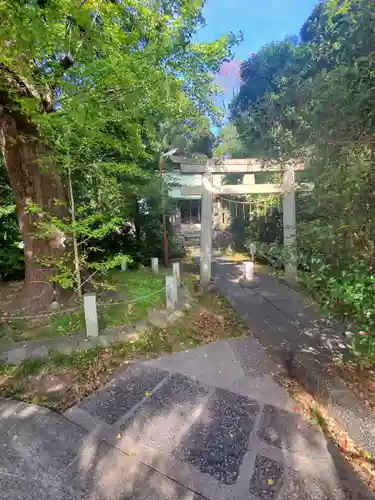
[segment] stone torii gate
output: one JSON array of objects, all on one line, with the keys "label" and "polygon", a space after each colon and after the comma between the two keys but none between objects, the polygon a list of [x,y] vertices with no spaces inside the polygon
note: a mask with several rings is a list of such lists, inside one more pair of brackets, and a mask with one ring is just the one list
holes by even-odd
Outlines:
[{"label": "stone torii gate", "polygon": [[[285,277],[290,278],[295,278],[297,274],[297,266],[293,251],[296,244],[296,217],[295,190],[312,191],[312,185],[297,186],[295,182],[295,171],[302,171],[305,167],[303,163],[291,162],[284,165],[273,163],[264,163],[255,159],[208,160],[207,162],[200,162],[196,160],[177,156],[171,156],[172,162],[180,164],[181,173],[190,174],[202,174],[202,186],[181,187],[181,193],[186,196],[192,196],[201,195],[201,230],[200,253],[200,283],[203,288],[207,287],[211,280],[212,240],[213,232],[212,222],[213,202],[213,195],[236,195],[268,193],[283,194],[283,224],[284,246],[290,249],[291,258],[285,269]],[[244,183],[235,185],[223,185],[214,192],[213,185],[213,175],[218,174],[224,175],[229,173],[244,174]],[[278,184],[255,184],[255,172],[283,172],[283,182]]]}]

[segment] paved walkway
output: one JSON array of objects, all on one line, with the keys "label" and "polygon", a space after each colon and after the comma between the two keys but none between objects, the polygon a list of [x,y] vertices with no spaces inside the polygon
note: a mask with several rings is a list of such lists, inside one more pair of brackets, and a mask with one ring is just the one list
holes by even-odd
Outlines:
[{"label": "paved walkway", "polygon": [[[318,428],[310,425],[299,417],[287,392],[273,381],[272,375],[278,368],[253,338],[224,341],[146,362],[137,362],[102,389],[66,412],[65,418],[38,407],[7,401],[0,402],[0,490],[2,499],[39,499],[182,500],[367,500],[374,497],[367,494],[335,448],[327,442]],[[220,286],[239,294],[235,275],[226,278],[220,273]],[[246,312],[248,318],[261,315],[261,309],[255,311],[249,307]],[[258,318],[259,325],[266,331],[265,323]],[[285,321],[278,326],[286,328]]]},{"label": "paved walkway", "polygon": [[216,256],[212,264],[213,278],[221,294],[225,297],[237,313],[247,325],[274,359],[282,364],[289,360],[294,352],[304,350],[329,355],[336,353],[344,352],[344,326],[333,322],[316,312],[314,304],[299,292],[293,290],[276,279],[264,273],[255,274],[255,278],[250,288],[245,288],[238,283],[243,273],[243,264],[227,262],[224,257]]}]

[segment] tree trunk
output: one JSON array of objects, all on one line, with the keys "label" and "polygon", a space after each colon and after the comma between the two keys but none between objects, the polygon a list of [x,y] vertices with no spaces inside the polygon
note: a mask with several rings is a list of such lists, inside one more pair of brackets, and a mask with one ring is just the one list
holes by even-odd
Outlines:
[{"label": "tree trunk", "polygon": [[42,215],[27,212],[27,206],[30,201],[42,208],[44,212],[57,215],[62,208],[56,205],[55,200],[65,200],[64,191],[59,175],[52,171],[51,164],[47,158],[47,149],[39,140],[36,127],[29,123],[26,131],[24,116],[21,124],[14,116],[4,115],[0,121],[1,143],[6,167],[15,200],[18,220],[24,246],[25,279],[19,305],[29,312],[38,312],[47,308],[54,298],[54,288],[50,281],[53,276],[53,265],[46,263],[61,255],[63,251],[62,234],[57,231],[47,236],[38,233],[37,223]]}]

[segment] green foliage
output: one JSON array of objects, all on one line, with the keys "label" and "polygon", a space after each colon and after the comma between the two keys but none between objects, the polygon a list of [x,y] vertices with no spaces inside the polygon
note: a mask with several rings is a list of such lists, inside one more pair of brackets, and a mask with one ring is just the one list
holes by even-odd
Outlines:
[{"label": "green foliage", "polygon": [[[124,272],[112,268],[100,276],[96,275],[93,282],[98,295],[98,313],[100,329],[108,328],[131,323],[146,317],[148,310],[152,307],[157,307],[165,304],[165,295],[164,286],[165,276],[161,274],[157,275],[152,273],[141,265],[135,270]],[[8,341],[19,342],[38,339],[50,338],[77,333],[85,330],[83,307],[73,307],[73,312],[68,305],[67,311],[63,309],[52,314],[41,317],[30,318],[26,320],[17,318],[0,324],[0,341]],[[106,292],[115,292],[115,298],[107,298]]]},{"label": "green foliage", "polygon": [[214,150],[215,157],[223,157],[225,153],[229,158],[243,158],[249,156],[249,152],[240,139],[236,128],[233,123],[229,122],[229,123],[222,127],[219,133]]},{"label": "green foliage", "polygon": [[[348,347],[353,356],[362,364],[371,365],[375,363],[375,338],[372,333],[375,329],[375,274],[374,270],[369,269],[366,263],[355,260],[337,263],[333,260],[329,260],[326,254],[308,253],[297,250],[296,255],[300,273],[300,281],[321,306],[321,311],[329,311],[337,315],[349,325],[351,332],[348,336]],[[274,243],[270,245],[258,244],[258,254],[265,256],[270,264],[276,269],[282,269],[291,258],[291,253],[280,244]]]},{"label": "green foliage", "polygon": [[[373,318],[374,290],[373,286],[374,268],[375,231],[374,218],[375,169],[373,148],[375,123],[374,104],[375,61],[373,49],[375,42],[374,20],[375,4],[366,0],[332,0],[318,4],[302,28],[300,41],[293,39],[268,44],[242,64],[243,85],[231,105],[232,117],[242,142],[258,156],[283,161],[293,159],[304,160],[309,167],[302,177],[315,185],[314,192],[298,199],[298,246],[297,251],[300,267],[306,271],[305,284],[326,307],[334,305],[336,310],[356,324],[355,331],[363,330],[370,332],[365,338],[354,336],[352,353],[365,361],[369,356],[361,346],[370,346],[375,335]],[[275,244],[271,248],[272,259],[281,266],[284,257]]]},{"label": "green foliage", "polygon": [[[48,192],[42,194],[47,206],[36,207],[36,200],[31,200],[29,207],[38,218],[38,237],[47,238],[60,231],[66,241],[66,252],[59,262],[53,263],[58,269],[55,279],[66,288],[74,284],[71,244],[75,236],[80,246],[80,264],[95,269],[99,267],[92,262],[102,253],[106,258],[104,268],[118,261],[102,243],[126,226],[135,228],[136,254],[145,259],[160,243],[161,199],[166,188],[156,182],[155,172],[161,154],[172,147],[179,147],[182,152],[210,155],[213,138],[210,129],[211,120],[219,120],[222,115],[213,102],[218,92],[213,76],[222,62],[232,58],[231,47],[238,41],[232,33],[209,43],[197,43],[193,41],[194,32],[204,24],[202,13],[203,5],[200,0],[168,0],[161,2],[59,0],[48,2],[0,0],[0,45],[2,53],[0,80],[0,103],[3,113],[16,118],[18,129],[38,138],[48,152],[40,161],[42,169],[52,169],[55,175],[60,175],[66,188],[72,181],[76,218],[71,203],[64,205],[64,200],[48,200]],[[152,217],[141,216],[137,207],[143,200],[152,205]],[[6,244],[5,256],[0,259],[12,268],[11,245]],[[134,248],[122,248],[121,253],[128,255]]]},{"label": "green foliage", "polygon": [[347,332],[348,340],[347,344],[349,349],[351,353],[359,362],[361,369],[365,366],[365,367],[369,367],[375,365],[375,337],[367,331],[362,330],[354,333],[350,332]]}]

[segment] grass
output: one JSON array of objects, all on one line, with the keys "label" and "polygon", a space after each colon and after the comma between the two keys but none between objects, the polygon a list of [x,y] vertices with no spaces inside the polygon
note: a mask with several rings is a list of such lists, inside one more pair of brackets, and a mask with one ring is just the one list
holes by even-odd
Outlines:
[{"label": "grass", "polygon": [[250,261],[251,259],[251,255],[250,257],[249,253],[245,252],[234,251],[228,248],[221,250],[222,255],[224,255],[228,261],[233,262],[239,262]]},{"label": "grass", "polygon": [[164,290],[165,278],[164,274],[155,275],[146,269],[141,268],[136,271],[129,271],[126,276],[126,290],[124,290],[124,280],[123,273],[114,272],[110,273],[109,278],[110,284],[114,285],[119,295],[119,299],[112,302],[120,302],[124,301],[128,303],[111,305],[104,303],[99,305],[99,312],[102,311],[99,317],[100,328],[110,327],[116,325],[129,323],[146,317],[149,307],[162,307],[165,302],[165,294]]},{"label": "grass", "polygon": [[[142,267],[136,270],[123,273],[118,270],[111,270],[106,277],[94,284],[98,290],[98,312],[100,329],[134,322],[145,317],[150,307],[158,307],[164,304],[165,296],[163,288],[165,278],[163,274],[156,275]],[[69,311],[75,307],[81,307],[78,303],[66,306],[66,313],[63,309],[55,314],[33,319],[8,319],[0,325],[0,341],[24,341],[72,334],[80,331],[84,331],[85,327],[83,309],[76,311]]]},{"label": "grass", "polygon": [[[0,397],[10,397],[46,406],[60,412],[64,411],[76,402],[96,390],[114,376],[118,370],[124,370],[134,359],[146,359],[173,353],[220,340],[229,337],[241,337],[250,333],[238,320],[233,311],[223,299],[213,294],[194,298],[195,302],[188,316],[164,329],[153,328],[146,331],[144,335],[130,342],[122,343],[105,348],[97,348],[84,351],[77,351],[70,355],[55,352],[51,352],[48,359],[40,360],[28,360],[18,366],[10,365],[0,365]],[[196,276],[190,274],[185,280],[192,286]]]}]

